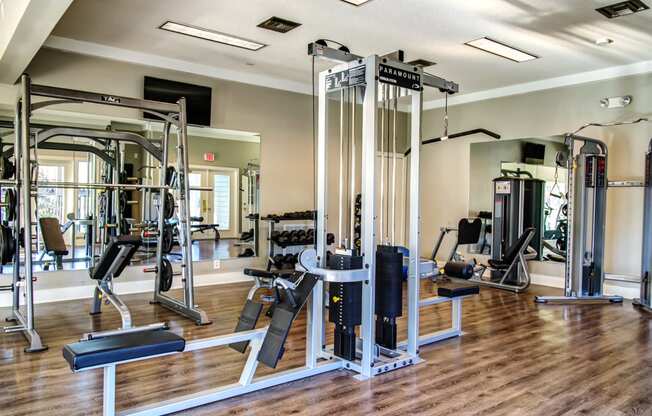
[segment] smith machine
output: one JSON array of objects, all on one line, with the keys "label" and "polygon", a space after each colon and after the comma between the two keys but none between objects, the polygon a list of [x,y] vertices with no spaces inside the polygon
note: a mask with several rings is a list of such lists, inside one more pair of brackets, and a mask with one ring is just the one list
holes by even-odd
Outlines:
[{"label": "smith machine", "polygon": [[[17,242],[23,239],[23,244],[14,243],[12,247],[15,264],[19,264],[22,245],[24,252],[24,267],[13,267],[13,281],[9,288],[13,293],[12,316],[6,319],[16,322],[16,325],[4,328],[4,332],[22,332],[29,342],[28,353],[47,349],[35,327],[34,306],[34,285],[32,232],[19,233],[23,222],[25,230],[30,230],[34,219],[32,199],[39,185],[50,188],[127,189],[140,189],[144,187],[160,190],[160,208],[156,234],[158,238],[157,252],[158,266],[152,270],[156,272],[154,301],[200,324],[210,323],[206,313],[195,306],[193,279],[191,238],[187,203],[189,199],[188,174],[188,142],[186,132],[185,98],[174,104],[31,84],[30,78],[25,74],[21,78],[20,93],[16,110],[14,155],[16,162],[16,179],[2,179],[0,183],[3,187],[15,189],[16,201],[14,205],[11,241]],[[150,185],[122,183],[117,169],[113,170],[112,180],[107,183],[50,182],[40,183],[32,177],[39,143],[62,150],[63,143],[47,142],[49,138],[75,136],[90,138],[101,144],[113,141],[136,142],[161,161],[160,185]],[[89,131],[57,127],[41,130],[32,128],[30,121],[34,111],[53,105],[88,103],[138,109],[165,119],[163,140],[160,148],[136,133]],[[179,300],[166,295],[160,283],[164,274],[172,274],[162,250],[169,210],[174,210],[173,190],[178,193],[179,239],[182,256],[181,268],[184,285],[183,299]],[[176,128],[178,141],[177,146],[177,179],[172,186],[168,180],[168,144],[172,125]],[[116,306],[123,316],[123,326],[125,322],[124,308],[117,301]],[[112,202],[119,213],[119,198],[114,198]],[[24,291],[25,307],[20,306]],[[31,102],[33,97],[39,97],[41,101]]]}]

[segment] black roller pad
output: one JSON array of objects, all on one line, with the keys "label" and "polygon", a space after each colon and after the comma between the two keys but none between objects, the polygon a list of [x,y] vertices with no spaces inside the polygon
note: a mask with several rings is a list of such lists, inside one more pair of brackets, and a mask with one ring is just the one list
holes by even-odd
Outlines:
[{"label": "black roller pad", "polygon": [[[258,320],[263,308],[262,304],[255,302],[251,300],[247,300],[242,311],[234,332],[241,332],[255,329]],[[247,348],[249,341],[243,341],[229,344],[229,347],[243,354]]]},{"label": "black roller pad", "polygon": [[271,368],[276,368],[277,363],[281,359],[284,352],[284,345],[291,328],[292,323],[310,295],[318,279],[314,275],[306,274],[294,292],[294,296],[297,307],[292,307],[285,299],[274,308],[272,320],[266,334],[257,358],[259,362],[264,364]]},{"label": "black roller pad", "polygon": [[438,295],[444,297],[453,298],[479,294],[479,286],[473,285],[474,286],[450,287],[439,287],[437,290]]}]

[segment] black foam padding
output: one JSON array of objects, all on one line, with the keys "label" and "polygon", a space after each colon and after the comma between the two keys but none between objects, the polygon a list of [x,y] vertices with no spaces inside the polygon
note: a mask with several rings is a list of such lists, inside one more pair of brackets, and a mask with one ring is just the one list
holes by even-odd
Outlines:
[{"label": "black foam padding", "polygon": [[317,277],[307,272],[293,293],[296,306],[292,308],[285,296],[274,308],[271,322],[258,355],[258,361],[274,369],[284,353],[284,344],[290,331],[292,323],[310,295],[317,281]]},{"label": "black foam padding", "polygon": [[257,358],[259,362],[263,363],[271,368],[276,368],[277,363],[282,357],[284,350],[284,345],[291,328],[291,325],[295,317],[294,310],[289,310],[284,307],[277,306],[274,311],[273,317],[265,337]]},{"label": "black foam padding", "polygon": [[113,263],[117,258],[120,251],[123,246],[131,246],[129,250],[119,266],[112,276],[117,278],[128,264],[142,242],[141,238],[127,235],[123,235],[111,240],[107,246],[104,252],[95,266],[90,272],[91,278],[97,280],[103,279]]},{"label": "black foam padding", "polygon": [[402,316],[402,302],[403,294],[402,289],[403,281],[402,277],[403,269],[403,254],[399,251],[398,247],[388,246],[378,246],[376,254],[376,282],[375,313],[381,316],[391,318]]},{"label": "black foam padding", "polygon": [[458,245],[474,244],[478,243],[482,229],[482,221],[480,218],[476,218],[472,221],[470,221],[466,218],[462,218],[458,224]]},{"label": "black foam padding", "polygon": [[479,286],[475,285],[468,285],[470,286],[452,287],[439,287],[437,290],[438,296],[446,297],[450,298],[454,298],[479,294]]},{"label": "black foam padding", "polygon": [[185,347],[185,339],[167,330],[159,330],[157,331],[147,331],[123,334],[65,345],[63,349],[63,355],[73,371],[129,360],[168,353],[184,351]]},{"label": "black foam padding", "polygon": [[452,262],[447,262],[444,266],[444,274],[449,277],[453,277],[463,279],[469,279],[473,276],[474,268],[473,264],[462,262],[450,261]]},{"label": "black foam padding", "polygon": [[[244,306],[235,329],[235,332],[247,331],[255,329],[258,320],[264,306],[260,303],[255,302],[251,300],[247,300]],[[243,341],[241,342],[229,344],[229,347],[243,354],[249,345],[249,341]]]}]

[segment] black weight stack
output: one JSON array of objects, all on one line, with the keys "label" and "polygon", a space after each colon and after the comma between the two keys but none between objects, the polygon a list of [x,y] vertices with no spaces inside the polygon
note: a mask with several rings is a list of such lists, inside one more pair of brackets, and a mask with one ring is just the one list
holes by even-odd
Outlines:
[{"label": "black weight stack", "polygon": [[397,348],[397,331],[396,318],[402,316],[402,278],[403,254],[399,251],[397,247],[389,246],[378,246],[376,254],[376,292],[375,301],[376,323],[376,343],[386,348],[394,350]]},{"label": "black weight stack", "polygon": [[[346,283],[335,283],[331,282],[329,285],[329,321],[335,323],[334,342],[334,354],[339,357],[352,361],[356,358],[356,342],[355,327],[361,324],[361,318],[362,282]],[[328,268],[335,270],[341,270],[362,269],[362,257],[334,254],[329,257],[328,262]]]}]

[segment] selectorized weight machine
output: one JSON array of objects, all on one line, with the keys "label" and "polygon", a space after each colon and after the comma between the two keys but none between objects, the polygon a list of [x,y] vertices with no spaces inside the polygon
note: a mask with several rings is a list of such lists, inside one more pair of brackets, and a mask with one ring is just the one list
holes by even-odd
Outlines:
[{"label": "selectorized weight machine", "polygon": [[[115,385],[116,367],[122,363],[196,351],[227,345],[247,356],[238,382],[132,409],[124,410],[121,414],[158,415],[171,413],[339,369],[353,370],[363,379],[418,363],[421,345],[461,335],[462,297],[478,293],[477,286],[452,289],[438,288],[439,296],[420,300],[419,221],[419,151],[421,139],[422,92],[423,86],[431,86],[452,93],[457,91],[457,84],[423,73],[422,69],[387,57],[372,56],[365,58],[317,44],[310,44],[310,54],[341,62],[337,66],[319,75],[319,130],[317,150],[317,205],[316,249],[304,250],[299,257],[299,266],[293,275],[280,275],[266,271],[246,270],[247,274],[261,279],[249,295],[235,333],[187,342],[167,329],[107,336],[64,346],[64,356],[74,372],[101,368],[104,372],[104,415],[115,415]],[[412,107],[410,141],[412,145],[410,188],[409,256],[407,338],[405,342],[396,342],[397,299],[402,296],[402,255],[384,238],[376,239],[382,229],[376,207],[376,152],[380,140],[387,139],[380,131],[380,113],[388,114],[388,100],[405,98]],[[258,363],[274,368],[283,355],[285,343],[293,322],[305,303],[307,310],[306,358],[304,366],[255,377]],[[419,334],[419,307],[443,303],[451,304],[452,324],[450,328],[426,335]],[[330,187],[328,176],[333,167],[328,164],[329,142],[346,134],[350,139],[349,148],[355,148],[361,162],[354,164],[351,158],[339,164],[336,168],[347,174],[340,176],[336,188]],[[279,294],[269,327],[254,329],[263,306],[254,302],[255,290],[261,286],[278,289]],[[328,204],[328,195],[340,195],[337,243],[339,247],[333,255],[326,251],[329,221],[335,214]],[[329,318],[336,318],[335,345],[325,345],[325,301],[328,284]],[[352,116],[349,123],[341,110],[340,129],[333,134],[326,120],[333,104]],[[353,219],[358,188],[361,194],[360,244],[358,249],[352,238],[357,229]],[[349,198],[344,198],[344,183],[350,183]],[[348,105],[330,98],[346,96]],[[355,330],[355,326],[360,326],[359,336]]]},{"label": "selectorized weight machine", "polygon": [[[569,237],[567,246],[565,270],[565,287],[563,296],[536,296],[535,303],[622,303],[622,296],[609,296],[603,294],[606,208],[606,200],[607,190],[610,184],[607,178],[607,147],[605,143],[596,139],[570,134],[565,137],[568,153],[567,162],[569,195],[568,202],[568,223]],[[612,186],[619,186],[615,182]],[[579,150],[575,148],[580,145]]]},{"label": "selectorized weight machine", "polygon": [[649,143],[648,150],[646,154],[644,178],[644,205],[642,259],[641,277],[640,298],[634,300],[634,305],[638,306],[647,311],[652,312],[652,211],[652,138]]}]

